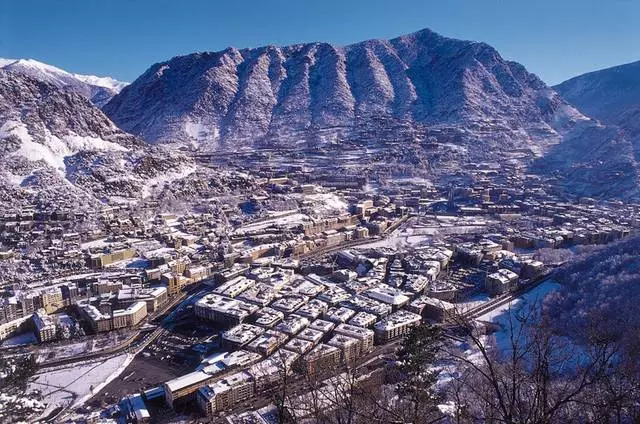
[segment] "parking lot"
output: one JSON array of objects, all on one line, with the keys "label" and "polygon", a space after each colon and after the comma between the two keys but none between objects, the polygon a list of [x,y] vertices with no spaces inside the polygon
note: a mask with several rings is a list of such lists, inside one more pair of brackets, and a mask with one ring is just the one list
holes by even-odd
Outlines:
[{"label": "parking lot", "polygon": [[190,311],[185,311],[177,322],[173,325],[160,337],[149,345],[137,356],[123,373],[92,399],[90,405],[97,406],[116,402],[124,396],[161,385],[168,380],[195,370],[204,358],[216,352],[219,348],[219,328],[207,322],[202,322],[192,315]]}]

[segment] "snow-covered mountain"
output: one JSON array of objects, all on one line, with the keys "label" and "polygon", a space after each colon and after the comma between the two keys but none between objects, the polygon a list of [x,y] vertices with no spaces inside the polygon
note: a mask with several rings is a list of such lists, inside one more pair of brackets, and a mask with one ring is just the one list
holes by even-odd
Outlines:
[{"label": "snow-covered mountain", "polygon": [[627,136],[633,139],[636,146],[636,150],[640,150],[640,61],[622,65],[577,76],[554,87],[564,98],[587,115],[597,119],[606,124],[618,126],[624,131]]},{"label": "snow-covered mountain", "polygon": [[[371,40],[343,47],[318,42],[284,47],[269,46],[242,50],[231,48],[218,52],[190,54],[154,65],[102,107],[105,114],[123,130],[140,137],[154,145],[128,145],[138,141],[114,126],[97,108],[85,101],[78,116],[94,116],[68,125],[82,96],[100,104],[93,94],[60,82],[62,77],[45,66],[31,66],[22,61],[5,64],[4,90],[6,98],[16,97],[0,120],[5,140],[14,140],[12,155],[41,160],[76,187],[90,187],[90,191],[122,192],[132,196],[150,194],[149,181],[167,182],[157,172],[163,172],[170,179],[202,179],[186,158],[178,159],[176,145],[190,145],[202,150],[235,150],[274,145],[288,149],[330,145],[336,149],[351,143],[375,145],[371,151],[394,153],[384,147],[408,141],[423,147],[417,159],[436,177],[458,172],[463,164],[517,160],[529,166],[534,158],[532,170],[556,179],[571,192],[591,196],[625,196],[638,194],[640,167],[633,141],[626,133],[586,117],[520,64],[503,59],[495,49],[485,43],[447,38],[427,30],[388,40]],[[41,144],[50,134],[60,139],[45,143],[54,154],[27,152],[33,137]],[[112,81],[71,75],[75,82],[117,86]],[[27,173],[19,172],[12,177],[23,188]],[[33,105],[31,115],[22,113],[24,100]],[[212,185],[201,183],[203,194]],[[11,74],[25,81],[11,81]],[[59,134],[56,124],[65,123]],[[73,92],[63,99],[64,92]]]},{"label": "snow-covered mountain", "polygon": [[55,85],[33,77],[0,69],[0,203],[18,204],[22,201],[26,203],[67,205],[94,203],[106,196],[138,197],[144,195],[146,183],[170,171],[182,172],[190,166],[189,161],[177,155],[170,157],[129,134],[120,130],[93,104],[81,95],[60,89]]},{"label": "snow-covered mountain", "polygon": [[591,195],[627,197],[638,196],[640,179],[640,61],[577,76],[554,87],[557,92],[567,101],[579,109],[582,113],[600,121],[600,125],[593,126],[587,131],[576,131],[548,155],[543,162],[553,162],[560,166],[550,168],[556,170],[563,168],[568,171],[567,182],[571,182],[571,188],[575,193],[587,189],[585,194]]},{"label": "snow-covered mountain", "polygon": [[0,68],[12,72],[30,76],[37,79],[50,83],[65,90],[74,92],[87,98],[100,108],[108,102],[111,98],[122,90],[128,83],[118,81],[110,77],[100,77],[88,75],[73,74],[50,65],[31,59],[4,59],[0,58]]},{"label": "snow-covered mountain", "polygon": [[154,65],[106,105],[103,110],[120,127],[151,142],[182,142],[209,149],[250,146],[275,140],[308,140],[314,137],[333,141],[353,137],[354,132],[366,127],[372,135],[376,129],[373,120],[386,127],[393,123],[414,126],[440,126],[465,128],[477,135],[516,142],[516,147],[525,147],[533,142],[557,137],[566,125],[584,118],[538,78],[519,64],[504,60],[495,49],[484,43],[446,38],[427,29],[391,40],[371,40],[343,47],[322,43],[314,43],[281,47],[270,46],[239,50],[232,47],[220,52],[191,54]]}]

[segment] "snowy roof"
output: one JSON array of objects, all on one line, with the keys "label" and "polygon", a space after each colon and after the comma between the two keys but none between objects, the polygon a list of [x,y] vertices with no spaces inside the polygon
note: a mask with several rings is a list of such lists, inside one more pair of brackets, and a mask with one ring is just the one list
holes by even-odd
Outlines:
[{"label": "snowy roof", "polygon": [[204,369],[192,372],[168,381],[165,384],[168,389],[173,392],[189,387],[207,380],[224,369],[225,368],[218,364],[214,364],[204,368]]},{"label": "snowy roof", "polygon": [[345,335],[359,339],[365,339],[371,337],[373,337],[374,333],[372,330],[361,327],[351,325],[347,324],[340,324],[335,328],[334,332],[336,333]]},{"label": "snowy roof", "polygon": [[386,318],[382,321],[375,324],[375,328],[378,330],[390,330],[394,328],[402,326],[413,323],[418,323],[422,321],[422,317],[420,315],[407,311],[401,310],[394,313]]},{"label": "snowy roof", "polygon": [[410,299],[406,296],[400,291],[389,286],[383,285],[369,289],[366,293],[367,296],[379,301],[389,304],[394,305],[401,305],[407,303]]},{"label": "snowy roof", "polygon": [[264,329],[260,327],[253,325],[244,323],[236,326],[226,331],[223,335],[223,339],[233,343],[242,344],[250,343],[249,342],[257,337],[264,332]]}]

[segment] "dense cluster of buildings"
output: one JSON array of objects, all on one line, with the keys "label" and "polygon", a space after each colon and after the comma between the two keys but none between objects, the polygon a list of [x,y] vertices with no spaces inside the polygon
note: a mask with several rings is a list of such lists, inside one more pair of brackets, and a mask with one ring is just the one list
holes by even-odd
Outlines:
[{"label": "dense cluster of buildings", "polygon": [[[220,353],[208,358],[194,371],[165,382],[160,388],[168,405],[191,401],[209,417],[274,388],[288,372],[321,379],[330,371],[358,363],[373,355],[378,347],[399,340],[424,320],[443,322],[456,312],[456,302],[480,292],[501,296],[543,276],[548,266],[534,254],[541,249],[561,249],[586,244],[604,244],[623,238],[638,224],[636,206],[602,202],[596,206],[589,198],[573,203],[561,202],[546,193],[544,183],[500,172],[489,164],[476,164],[466,171],[464,183],[454,180],[439,188],[419,177],[394,180],[392,167],[385,163],[374,194],[365,188],[367,178],[335,171],[329,162],[322,172],[309,172],[305,163],[270,165],[258,154],[255,188],[239,196],[237,201],[202,198],[198,213],[157,213],[158,205],[112,205],[95,212],[99,222],[91,222],[87,213],[70,211],[40,212],[28,210],[0,216],[0,267],[17,270],[4,279],[0,299],[0,341],[29,330],[41,344],[58,338],[67,322],[65,314],[72,315],[97,333],[137,327],[197,286],[202,293],[188,310],[202,324],[219,330]],[[410,218],[416,220],[415,233],[398,236],[394,243],[385,244],[382,239]],[[131,410],[139,411],[138,420],[150,419],[140,394],[126,399]],[[18,278],[26,270],[35,278]]]},{"label": "dense cluster of buildings", "polygon": [[[217,282],[216,288],[196,301],[193,308],[194,314],[199,318],[228,328],[222,335],[223,346],[246,359],[243,367],[226,366],[223,361],[166,383],[164,388],[168,403],[195,398],[203,411],[212,414],[248,398],[278,382],[283,365],[277,359],[286,356],[291,363],[292,370],[310,376],[315,376],[346,365],[352,365],[373,351],[375,343],[386,343],[400,338],[422,321],[423,315],[406,310],[411,301],[425,295],[429,281],[436,278],[430,276],[431,265],[422,267],[420,260],[438,259],[437,266],[447,266],[453,255],[451,249],[432,247],[418,259],[395,262],[396,253],[387,255],[377,251],[366,254],[340,250],[334,259],[346,266],[324,276],[313,274],[301,275],[287,268],[270,265],[247,267],[241,275],[229,274],[229,280]],[[426,279],[420,290],[407,278],[408,284],[414,289],[409,292],[403,290],[398,276],[401,272],[406,276],[417,275]],[[401,263],[416,265],[413,271]],[[400,286],[389,285],[391,280]],[[440,300],[432,299],[435,305]]]}]

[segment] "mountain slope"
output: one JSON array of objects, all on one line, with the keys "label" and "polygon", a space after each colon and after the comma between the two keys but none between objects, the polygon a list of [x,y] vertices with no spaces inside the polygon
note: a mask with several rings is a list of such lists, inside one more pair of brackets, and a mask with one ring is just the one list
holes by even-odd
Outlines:
[{"label": "mountain slope", "polygon": [[621,128],[629,138],[633,139],[636,146],[636,150],[640,150],[640,61],[581,75],[564,82],[554,87],[565,99],[589,116],[597,119],[606,124],[615,125]]},{"label": "mountain slope", "polygon": [[[61,90],[55,85],[22,74],[0,70],[0,202],[15,205],[21,202],[26,204],[71,205],[95,203],[104,196],[115,195],[126,197],[136,197],[141,195],[146,181],[170,169],[178,170],[184,160],[177,155],[169,158],[132,136],[121,131],[90,101],[76,93]],[[149,158],[154,158],[149,167]]]},{"label": "mountain slope", "polygon": [[175,58],[153,66],[106,105],[103,110],[120,127],[151,142],[172,142],[189,143],[204,149],[237,148],[278,140],[331,141],[351,138],[362,128],[371,129],[371,121],[403,123],[416,127],[433,126],[458,127],[471,130],[475,136],[488,134],[494,138],[514,142],[517,147],[525,147],[532,142],[556,137],[566,123],[584,119],[541,81],[518,64],[504,60],[495,49],[483,43],[450,39],[428,30],[389,40],[372,40],[344,47],[315,43],[282,47],[269,46],[242,50],[231,48],[216,53],[198,53]]},{"label": "mountain slope", "polygon": [[8,59],[0,59],[0,68],[10,72],[26,75],[54,85],[59,88],[79,94],[90,100],[99,107],[101,107],[108,102],[111,98],[122,90],[127,84],[113,79],[109,77],[101,77],[86,75],[72,74],[53,66],[30,59],[22,59],[18,60]]}]

